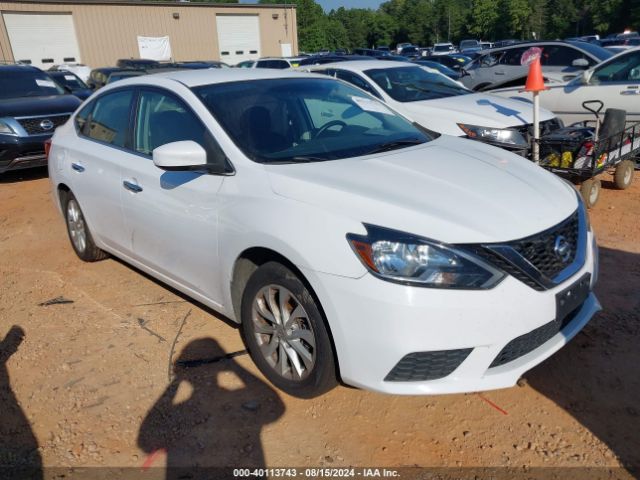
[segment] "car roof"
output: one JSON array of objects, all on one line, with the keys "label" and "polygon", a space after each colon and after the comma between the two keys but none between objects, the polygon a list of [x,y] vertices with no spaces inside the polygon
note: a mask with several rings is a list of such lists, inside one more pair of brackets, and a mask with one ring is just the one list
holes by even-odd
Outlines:
[{"label": "car roof", "polygon": [[414,63],[408,62],[391,61],[381,60],[364,60],[360,61],[350,61],[330,63],[308,67],[318,69],[329,68],[338,68],[356,72],[360,72],[372,69],[391,68],[397,68],[409,66],[421,66]]},{"label": "car roof", "polygon": [[29,70],[35,72],[42,72],[40,69],[34,66],[29,65],[25,64],[0,64],[0,68],[4,71],[22,71]]},{"label": "car roof", "polygon": [[[133,79],[126,80],[128,85],[139,84],[144,84],[153,79],[166,79],[175,81],[189,87],[238,81],[247,81],[269,79],[300,78],[301,75],[305,75],[303,72],[294,70],[264,69],[231,69],[182,70],[156,73],[150,75],[140,76]],[[325,78],[325,76],[306,74],[310,77]]]}]

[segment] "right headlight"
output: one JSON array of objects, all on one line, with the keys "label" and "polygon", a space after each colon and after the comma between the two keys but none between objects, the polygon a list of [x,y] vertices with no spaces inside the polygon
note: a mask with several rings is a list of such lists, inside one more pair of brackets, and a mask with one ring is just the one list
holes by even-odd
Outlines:
[{"label": "right headlight", "polygon": [[480,141],[516,147],[528,147],[527,139],[519,132],[508,128],[504,129],[489,127],[485,127],[458,123],[458,127],[466,134],[468,138]]},{"label": "right headlight", "polygon": [[2,120],[0,120],[0,134],[6,134],[15,135],[16,133],[11,127],[9,124]]},{"label": "right headlight", "polygon": [[365,224],[367,235],[348,234],[347,238],[352,248],[366,268],[374,275],[387,281],[424,287],[456,289],[488,289],[494,287],[505,277],[504,273],[496,269],[479,258],[458,248],[406,233]]}]

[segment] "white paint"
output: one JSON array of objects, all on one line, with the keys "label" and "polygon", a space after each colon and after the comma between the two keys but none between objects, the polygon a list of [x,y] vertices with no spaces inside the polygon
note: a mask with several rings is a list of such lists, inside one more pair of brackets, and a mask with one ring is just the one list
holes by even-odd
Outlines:
[{"label": "white paint", "polygon": [[161,61],[167,61],[171,60],[172,56],[170,41],[169,36],[157,37],[151,37],[137,36],[137,38],[139,53],[141,59],[147,59]]},{"label": "white paint", "polygon": [[255,60],[259,58],[261,53],[260,42],[260,36],[259,15],[226,15],[218,14],[216,17],[216,22],[220,60],[231,65],[234,65],[245,60]]}]

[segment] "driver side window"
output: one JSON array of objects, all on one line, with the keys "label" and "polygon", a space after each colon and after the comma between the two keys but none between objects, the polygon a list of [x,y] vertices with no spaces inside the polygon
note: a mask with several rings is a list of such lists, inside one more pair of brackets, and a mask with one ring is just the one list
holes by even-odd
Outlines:
[{"label": "driver side window", "polygon": [[640,82],[640,50],[626,55],[624,55],[596,69],[589,83],[594,84],[624,83],[629,82]]}]

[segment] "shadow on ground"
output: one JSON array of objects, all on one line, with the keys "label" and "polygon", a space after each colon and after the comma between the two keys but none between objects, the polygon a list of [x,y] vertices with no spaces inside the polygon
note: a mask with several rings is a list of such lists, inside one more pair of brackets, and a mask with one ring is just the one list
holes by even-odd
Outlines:
[{"label": "shadow on ground", "polygon": [[175,363],[173,371],[173,379],[165,391],[149,411],[140,428],[138,446],[149,455],[166,455],[166,479],[191,478],[221,478],[223,474],[215,472],[211,467],[237,466],[262,468],[266,467],[260,434],[264,425],[275,421],[284,414],[285,408],[283,403],[271,387],[238,364],[233,355],[226,353],[213,338],[202,338],[190,342],[184,349]]},{"label": "shadow on ground", "polygon": [[565,348],[526,375],[529,385],[549,398],[564,409],[612,450],[622,464],[637,475],[640,470],[640,255],[611,249],[600,249],[600,276],[596,291],[604,309]]},{"label": "shadow on ground", "polygon": [[48,177],[48,172],[47,167],[39,167],[37,168],[32,168],[21,170],[17,170],[6,172],[0,175],[0,184],[5,184],[16,183],[24,181],[36,180]]},{"label": "shadow on ground", "polygon": [[11,387],[7,363],[9,359],[18,349],[24,338],[25,334],[22,328],[14,325],[0,342],[0,478],[42,479],[42,460],[38,448],[38,443],[30,424],[16,396]]}]

